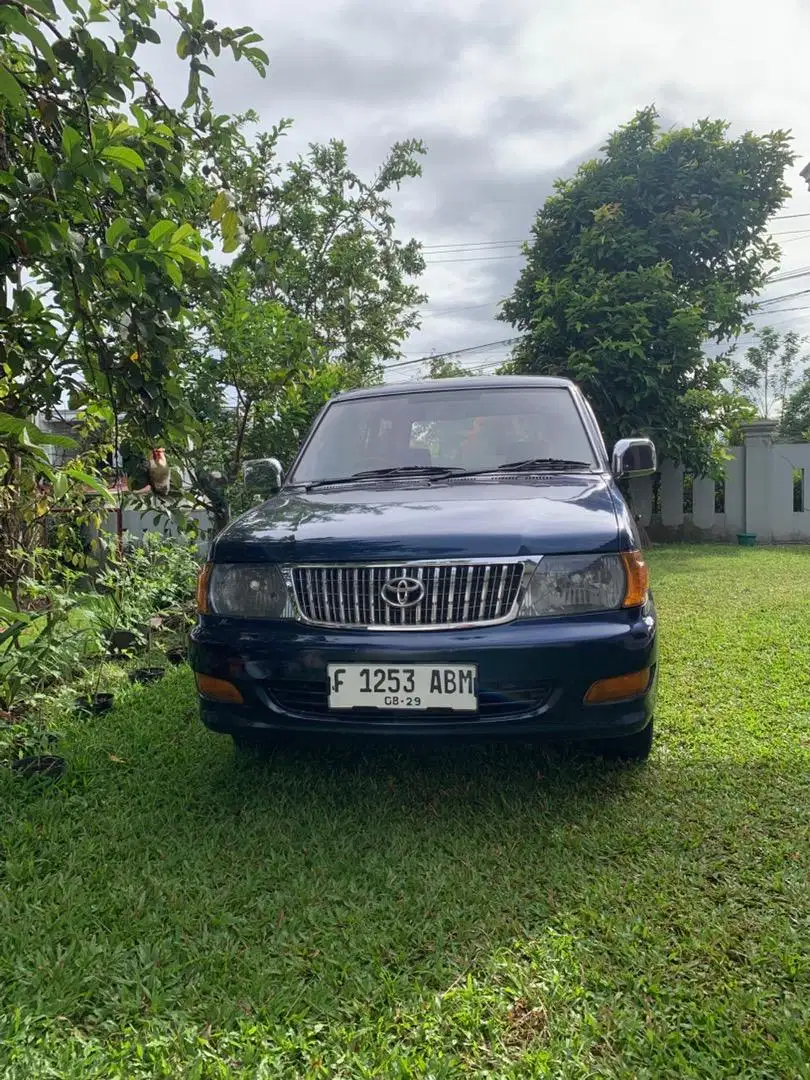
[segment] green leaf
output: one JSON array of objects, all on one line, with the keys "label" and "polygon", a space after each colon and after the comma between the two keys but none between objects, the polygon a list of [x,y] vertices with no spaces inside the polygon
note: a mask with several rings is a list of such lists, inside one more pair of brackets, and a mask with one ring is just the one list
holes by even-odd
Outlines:
[{"label": "green leaf", "polygon": [[10,594],[4,592],[0,592],[0,610],[17,613],[17,609]]},{"label": "green leaf", "polygon": [[[75,161],[74,155],[80,150],[82,142],[82,136],[77,130],[67,124],[63,129],[62,136],[62,145],[65,155],[71,163]],[[78,154],[79,158],[82,155]]]},{"label": "green leaf", "polygon": [[11,434],[18,435],[25,428],[25,421],[19,418],[6,413],[0,413],[0,434]]},{"label": "green leaf", "polygon": [[50,180],[55,176],[56,171],[56,167],[52,157],[41,146],[37,146],[35,150],[35,158],[39,171],[45,179]]},{"label": "green leaf", "polygon": [[260,232],[257,232],[252,235],[250,242],[251,247],[256,254],[262,256],[266,254],[269,249],[269,242],[265,234]]},{"label": "green leaf", "polygon": [[192,70],[189,77],[188,92],[187,96],[183,103],[183,108],[189,108],[197,103],[199,99],[200,81],[200,77],[198,72]]},{"label": "green leaf", "polygon": [[205,266],[205,261],[202,255],[193,249],[186,246],[173,244],[168,250],[169,254],[191,261],[201,266]]},{"label": "green leaf", "polygon": [[190,42],[190,38],[187,32],[184,30],[181,34],[177,42],[176,51],[179,58],[183,59],[188,55]]},{"label": "green leaf", "polygon": [[162,240],[167,240],[170,235],[174,233],[177,227],[176,222],[169,220],[162,220],[152,227],[148,235],[148,239],[153,245],[161,247],[166,245],[161,243]]},{"label": "green leaf", "polygon": [[115,255],[110,257],[106,260],[106,269],[114,269],[123,277],[125,281],[130,282],[133,280],[133,274],[130,268],[120,256]]},{"label": "green leaf", "polygon": [[130,226],[126,219],[120,217],[113,221],[106,231],[105,237],[107,244],[111,247],[115,247],[119,239],[126,233],[130,231]]},{"label": "green leaf", "polygon": [[69,487],[69,477],[63,472],[58,472],[54,478],[53,487],[53,494],[56,499],[61,499],[67,494]]},{"label": "green leaf", "polygon": [[134,150],[128,147],[120,146],[108,146],[101,151],[99,156],[104,160],[133,172],[141,171],[145,168],[144,162],[140,155]]},{"label": "green leaf", "polygon": [[15,612],[15,622],[2,631],[0,631],[0,645],[19,636],[31,620],[22,612]]},{"label": "green leaf", "polygon": [[202,0],[192,0],[191,13],[192,20],[198,25],[202,24],[204,17],[204,9]]},{"label": "green leaf", "polygon": [[230,205],[230,198],[226,192],[222,191],[217,195],[212,204],[210,211],[210,216],[213,221],[220,221]]},{"label": "green leaf", "polygon": [[118,172],[108,173],[108,182],[115,192],[119,195],[123,195],[124,189],[123,182]]},{"label": "green leaf", "polygon": [[4,99],[13,105],[25,105],[27,100],[25,93],[22,88],[12,74],[0,64],[0,100]]},{"label": "green leaf", "polygon": [[58,72],[58,64],[52,48],[42,32],[33,20],[27,18],[19,9],[7,6],[0,6],[0,23],[6,24],[14,33],[27,37],[32,44],[39,52],[51,68],[54,73]]},{"label": "green leaf", "polygon": [[65,475],[74,480],[85,485],[104,497],[107,498],[110,494],[107,488],[95,477],[74,466],[67,466],[64,471]]},{"label": "green leaf", "polygon": [[182,287],[183,278],[182,273],[176,262],[169,258],[164,259],[164,268],[168,276],[177,288]]},{"label": "green leaf", "polygon": [[195,235],[195,229],[190,223],[184,223],[176,229],[171,238],[171,244],[178,244],[190,236]]},{"label": "green leaf", "polygon": [[149,127],[149,121],[147,115],[141,107],[134,103],[130,105],[130,110],[137,122],[140,131],[143,132]]},{"label": "green leaf", "polygon": [[55,17],[55,11],[53,3],[48,0],[26,0],[26,6],[40,14],[52,19]]},{"label": "green leaf", "polygon": [[221,223],[223,236],[227,238],[233,237],[236,233],[240,224],[239,214],[234,209],[228,209],[222,217]]}]

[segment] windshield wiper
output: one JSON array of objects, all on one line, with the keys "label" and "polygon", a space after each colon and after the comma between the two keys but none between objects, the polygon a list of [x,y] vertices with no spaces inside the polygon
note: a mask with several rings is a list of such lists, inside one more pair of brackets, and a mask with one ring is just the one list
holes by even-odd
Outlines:
[{"label": "windshield wiper", "polygon": [[412,465],[391,467],[360,471],[344,477],[325,478],[309,482],[302,485],[307,492],[319,487],[351,483],[368,479],[402,478],[423,476],[429,478],[442,478],[455,475],[466,475],[466,470],[459,468],[425,465]]},{"label": "windshield wiper", "polygon": [[491,473],[554,471],[592,471],[594,467],[591,463],[575,460],[556,458],[530,458],[495,466],[465,471],[463,475],[481,475]]},{"label": "windshield wiper", "polygon": [[323,478],[302,484],[303,489],[308,492],[323,487],[354,483],[364,480],[417,477],[423,477],[433,479],[449,479],[506,472],[567,471],[592,471],[593,466],[586,462],[573,460],[552,458],[533,458],[505,464],[470,470],[459,467],[426,465],[407,465],[360,471],[344,477]]}]

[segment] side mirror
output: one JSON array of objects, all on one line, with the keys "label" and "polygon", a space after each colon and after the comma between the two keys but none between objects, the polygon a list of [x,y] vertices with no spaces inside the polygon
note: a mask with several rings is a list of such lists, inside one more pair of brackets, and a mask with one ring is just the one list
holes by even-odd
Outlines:
[{"label": "side mirror", "polygon": [[274,458],[245,460],[242,469],[243,479],[245,486],[266,496],[277,494],[282,485],[283,471],[280,462]]},{"label": "side mirror", "polygon": [[618,441],[614,448],[612,456],[612,470],[616,478],[629,478],[649,475],[657,472],[657,456],[655,446],[649,438],[626,438]]}]

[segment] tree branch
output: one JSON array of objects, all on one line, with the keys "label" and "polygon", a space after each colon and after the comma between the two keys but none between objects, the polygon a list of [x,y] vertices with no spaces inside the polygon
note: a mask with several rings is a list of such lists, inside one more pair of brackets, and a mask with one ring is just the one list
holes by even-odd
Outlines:
[{"label": "tree branch", "polygon": [[0,0],[0,7],[4,6],[13,7],[19,11],[28,19],[35,18],[48,27],[54,35],[60,40],[66,40],[55,24],[37,10],[27,5],[19,0]]}]

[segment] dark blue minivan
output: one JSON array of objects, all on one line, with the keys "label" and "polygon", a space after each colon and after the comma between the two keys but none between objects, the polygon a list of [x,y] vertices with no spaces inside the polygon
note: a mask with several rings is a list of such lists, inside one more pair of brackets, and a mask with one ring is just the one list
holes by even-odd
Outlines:
[{"label": "dark blue minivan", "polygon": [[199,585],[199,619],[190,640],[204,724],[246,746],[270,741],[281,732],[429,736],[471,735],[594,740],[605,756],[645,759],[652,743],[657,654],[655,613],[636,524],[616,481],[656,470],[655,450],[649,439],[621,439],[609,457],[592,409],[578,387],[563,379],[498,376],[380,386],[338,395],[322,410],[286,478],[275,460],[267,458],[269,499],[232,522],[213,542]]}]

